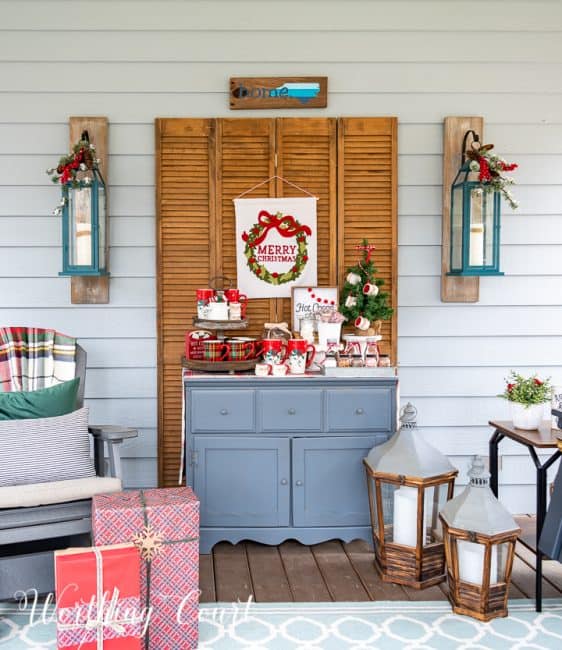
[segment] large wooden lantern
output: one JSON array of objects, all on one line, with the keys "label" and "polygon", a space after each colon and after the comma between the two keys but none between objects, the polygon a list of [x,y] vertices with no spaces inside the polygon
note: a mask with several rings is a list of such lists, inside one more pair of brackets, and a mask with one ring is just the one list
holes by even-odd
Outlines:
[{"label": "large wooden lantern", "polygon": [[452,498],[455,478],[458,473],[445,456],[422,439],[415,427],[415,409],[410,403],[403,409],[401,430],[387,443],[374,447],[364,460],[366,469],[376,568],[385,582],[393,582],[421,589],[445,580],[445,561],[439,516],[439,512],[446,501]]},{"label": "large wooden lantern", "polygon": [[476,456],[469,471],[470,483],[461,494],[444,505],[440,515],[442,523],[448,571],[449,597],[455,613],[468,615],[482,621],[488,621],[494,618],[507,616],[507,599],[513,561],[515,543],[520,531],[511,515],[497,500],[489,487],[489,474],[486,470],[482,458]]}]

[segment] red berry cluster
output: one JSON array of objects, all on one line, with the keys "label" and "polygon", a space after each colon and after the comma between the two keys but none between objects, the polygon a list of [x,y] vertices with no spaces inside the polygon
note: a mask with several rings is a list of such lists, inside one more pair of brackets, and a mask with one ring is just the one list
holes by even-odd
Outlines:
[{"label": "red berry cluster", "polygon": [[492,178],[488,162],[485,158],[481,157],[479,161],[480,167],[479,180],[482,182],[490,181]]},{"label": "red berry cluster", "polygon": [[77,170],[84,161],[84,150],[82,147],[79,151],[74,154],[73,160],[65,165],[59,165],[56,170],[60,175],[60,180],[61,184],[65,184],[71,180],[73,176],[72,170]]}]

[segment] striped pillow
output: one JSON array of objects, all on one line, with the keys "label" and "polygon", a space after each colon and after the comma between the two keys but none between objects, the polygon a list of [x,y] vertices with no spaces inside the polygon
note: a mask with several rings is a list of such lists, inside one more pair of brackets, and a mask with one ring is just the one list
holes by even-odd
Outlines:
[{"label": "striped pillow", "polygon": [[92,477],[96,476],[93,462],[90,455],[90,446],[88,430],[88,408],[85,407],[66,415],[46,418],[0,421],[0,486],[11,486]]}]

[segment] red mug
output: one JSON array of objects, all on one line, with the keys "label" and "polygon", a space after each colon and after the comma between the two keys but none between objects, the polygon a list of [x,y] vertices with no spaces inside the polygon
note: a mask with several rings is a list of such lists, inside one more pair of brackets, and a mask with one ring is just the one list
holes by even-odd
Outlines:
[{"label": "red mug", "polygon": [[214,300],[215,295],[215,291],[213,289],[206,288],[202,289],[196,289],[196,297],[197,301],[204,301],[209,302]]},{"label": "red mug", "polygon": [[311,344],[305,339],[289,339],[287,347],[287,362],[291,374],[304,374],[306,368],[307,368],[312,364],[316,351],[315,346]]},{"label": "red mug", "polygon": [[241,294],[238,289],[227,289],[223,292],[226,298],[229,302],[243,302],[247,301],[247,297],[245,294]]},{"label": "red mug", "polygon": [[255,342],[247,340],[243,340],[229,339],[228,344],[230,346],[229,359],[233,361],[245,361],[254,358],[255,352]]},{"label": "red mug", "polygon": [[242,318],[245,318],[246,312],[247,303],[248,299],[246,295],[241,293],[238,289],[227,289],[223,292],[228,302],[241,303]]},{"label": "red mug", "polygon": [[263,357],[263,362],[272,365],[280,364],[284,362],[287,356],[287,349],[285,341],[281,339],[270,338],[272,339],[263,339],[259,344],[258,351],[258,355]]},{"label": "red mug", "polygon": [[204,357],[206,361],[212,361],[214,362],[228,360],[230,356],[231,350],[230,344],[226,343],[221,340],[206,340],[203,342],[204,348]]}]

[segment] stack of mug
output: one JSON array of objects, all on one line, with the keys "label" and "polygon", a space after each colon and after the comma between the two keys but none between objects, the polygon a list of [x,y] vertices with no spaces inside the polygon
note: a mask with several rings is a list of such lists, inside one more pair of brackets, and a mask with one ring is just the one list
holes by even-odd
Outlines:
[{"label": "stack of mug", "polygon": [[211,288],[196,289],[197,309],[197,317],[202,320],[222,321],[233,320],[241,320],[245,318],[247,302],[247,296],[243,294],[237,289],[229,289],[219,290]]},{"label": "stack of mug", "polygon": [[257,360],[255,371],[258,376],[272,375],[277,376],[283,376],[287,374],[302,375],[312,363],[316,352],[315,347],[304,339],[291,339],[287,341],[283,339],[270,338],[261,340],[249,337],[232,337],[224,339],[218,339],[210,332],[201,330],[186,333],[186,358],[212,362]]}]

